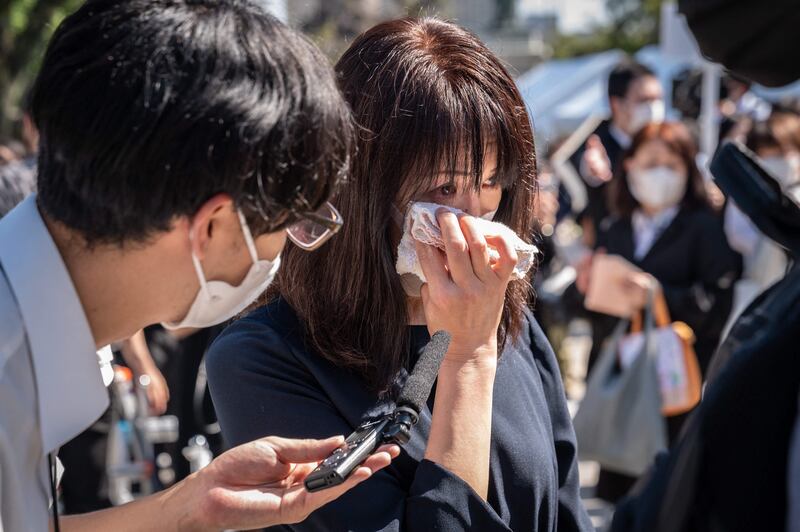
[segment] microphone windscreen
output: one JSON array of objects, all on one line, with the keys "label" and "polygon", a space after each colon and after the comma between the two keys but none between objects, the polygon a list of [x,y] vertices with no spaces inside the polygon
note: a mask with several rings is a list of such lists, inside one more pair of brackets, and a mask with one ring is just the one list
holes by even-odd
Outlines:
[{"label": "microphone windscreen", "polygon": [[421,354],[405,384],[397,402],[398,407],[404,406],[412,408],[418,413],[422,410],[427,401],[441,365],[450,343],[451,335],[445,331],[438,331],[433,335]]}]

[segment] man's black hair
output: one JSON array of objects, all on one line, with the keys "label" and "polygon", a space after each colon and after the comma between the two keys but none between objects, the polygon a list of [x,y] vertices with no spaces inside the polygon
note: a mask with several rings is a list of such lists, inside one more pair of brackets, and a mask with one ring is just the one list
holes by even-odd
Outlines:
[{"label": "man's black hair", "polygon": [[41,135],[38,182],[40,207],[47,215],[80,233],[89,242],[119,243],[145,239],[154,232],[168,230],[174,217],[192,214],[215,193],[229,193],[258,233],[276,230],[325,202],[348,167],[353,131],[350,113],[338,91],[330,64],[311,42],[247,0],[89,0],[58,27],[48,47],[32,95],[32,115]]},{"label": "man's black hair", "polygon": [[649,68],[639,63],[628,60],[625,60],[616,66],[609,75],[607,88],[609,100],[612,97],[623,99],[627,96],[630,86],[636,80],[646,77],[656,77],[656,74]]}]

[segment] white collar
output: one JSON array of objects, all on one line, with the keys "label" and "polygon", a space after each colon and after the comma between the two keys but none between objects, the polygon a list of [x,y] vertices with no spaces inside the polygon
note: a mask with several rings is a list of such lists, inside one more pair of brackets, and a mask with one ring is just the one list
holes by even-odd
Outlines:
[{"label": "white collar", "polygon": [[0,263],[9,281],[23,319],[32,359],[37,389],[39,418],[44,453],[53,451],[91,425],[105,410],[108,404],[108,396],[101,375],[93,337],[80,300],[58,250],[37,208],[35,193],[0,220]]},{"label": "white collar", "polygon": [[618,127],[611,121],[609,124],[609,133],[620,146],[622,148],[626,150],[631,146],[632,142],[632,137]]},{"label": "white collar", "polygon": [[650,217],[640,209],[633,210],[632,222],[635,230],[641,230],[650,229],[663,230],[670,224],[677,214],[679,210],[680,206],[674,206],[663,210]]}]

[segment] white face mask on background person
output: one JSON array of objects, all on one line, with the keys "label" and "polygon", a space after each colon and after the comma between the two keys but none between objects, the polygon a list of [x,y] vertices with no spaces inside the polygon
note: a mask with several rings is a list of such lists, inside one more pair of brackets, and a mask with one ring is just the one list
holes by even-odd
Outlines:
[{"label": "white face mask on background person", "polygon": [[665,106],[663,100],[654,100],[640,103],[635,106],[632,113],[630,127],[632,135],[634,134],[650,123],[660,123],[664,121],[665,117]]},{"label": "white face mask on background person", "polygon": [[249,228],[241,211],[237,211],[245,242],[252,261],[251,267],[243,280],[237,287],[223,281],[215,280],[207,281],[199,260],[193,251],[191,258],[200,284],[200,288],[186,316],[178,322],[161,323],[165,328],[172,330],[184,328],[206,328],[226,321],[241,312],[266,290],[273,280],[280,265],[280,255],[273,260],[259,260],[256,247]]},{"label": "white face mask on background person", "polygon": [[688,179],[687,175],[676,172],[667,166],[657,166],[657,167],[628,171],[628,184],[632,195],[641,204],[655,210],[662,210],[679,204],[685,195]]},{"label": "white face mask on background person", "polygon": [[785,157],[781,156],[772,156],[768,157],[760,158],[760,163],[763,169],[776,179],[785,191],[799,182],[800,182],[800,162],[796,156]]}]

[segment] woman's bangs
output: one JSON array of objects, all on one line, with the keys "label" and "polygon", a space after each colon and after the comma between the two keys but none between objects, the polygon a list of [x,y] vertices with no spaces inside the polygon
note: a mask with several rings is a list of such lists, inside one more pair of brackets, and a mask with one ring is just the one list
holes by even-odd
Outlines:
[{"label": "woman's bangs", "polygon": [[440,185],[452,182],[458,184],[462,192],[480,190],[483,184],[485,163],[494,155],[496,159],[496,168],[493,173],[495,181],[503,188],[509,188],[516,179],[517,151],[508,127],[500,118],[505,112],[490,103],[490,96],[484,93],[478,93],[465,102],[460,98],[451,98],[449,104],[426,108],[415,120],[413,132],[408,138],[407,148],[409,157],[403,196],[409,200]]}]

